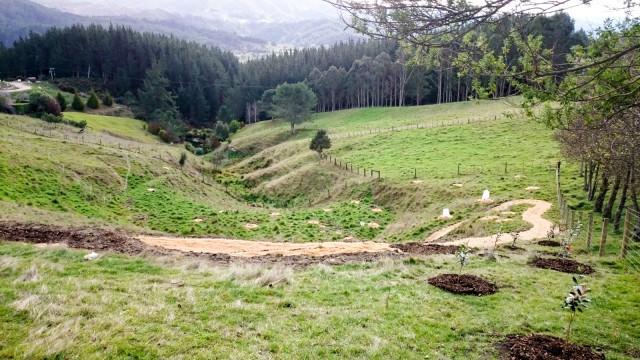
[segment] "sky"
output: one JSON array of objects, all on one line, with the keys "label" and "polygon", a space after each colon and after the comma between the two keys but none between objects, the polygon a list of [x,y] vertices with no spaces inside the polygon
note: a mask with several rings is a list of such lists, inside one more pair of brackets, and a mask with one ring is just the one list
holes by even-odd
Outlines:
[{"label": "sky", "polygon": [[[576,29],[582,28],[586,31],[592,30],[603,24],[606,19],[610,18],[615,21],[624,19],[625,15],[624,10],[614,10],[610,9],[612,3],[621,4],[621,1],[601,0],[592,0],[591,5],[580,5],[567,10],[566,12],[575,19],[576,23],[575,25]],[[640,9],[635,9],[633,16],[640,16]]]}]

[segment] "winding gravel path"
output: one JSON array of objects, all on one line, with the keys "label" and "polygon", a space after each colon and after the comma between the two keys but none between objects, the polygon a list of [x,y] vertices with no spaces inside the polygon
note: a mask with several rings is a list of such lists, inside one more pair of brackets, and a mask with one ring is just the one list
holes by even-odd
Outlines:
[{"label": "winding gravel path", "polygon": [[[145,236],[141,236],[137,239],[148,245],[170,249],[191,252],[218,254],[225,254],[237,257],[256,257],[268,255],[291,256],[321,256],[343,254],[372,253],[399,252],[399,249],[391,248],[389,243],[370,242],[332,242],[310,243],[283,243],[212,238],[192,238]],[[526,241],[545,237],[552,223],[541,216],[551,208],[551,203],[545,201],[525,199],[506,202],[492,209],[494,211],[504,211],[515,205],[526,204],[534,205],[522,213],[522,218],[534,226],[530,229],[520,234],[520,239]],[[490,247],[494,245],[495,235],[492,236],[469,238],[442,243],[442,245],[456,245],[466,243],[471,247]],[[458,223],[436,232],[426,242],[438,240],[462,224]],[[499,243],[509,243],[510,239],[505,239]]]}]

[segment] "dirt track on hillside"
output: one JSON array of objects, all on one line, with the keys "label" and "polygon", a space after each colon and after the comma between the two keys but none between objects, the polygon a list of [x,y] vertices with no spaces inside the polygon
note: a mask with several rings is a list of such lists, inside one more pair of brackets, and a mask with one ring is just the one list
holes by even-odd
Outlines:
[{"label": "dirt track on hillside", "polygon": [[[531,229],[520,233],[519,239],[522,241],[528,241],[536,239],[545,238],[552,225],[552,222],[541,217],[552,207],[551,203],[545,201],[528,199],[517,200],[506,202],[492,209],[491,211],[507,211],[510,207],[522,204],[529,204],[534,206],[523,212],[522,217],[523,220],[533,225]],[[492,247],[495,241],[495,233],[494,235],[483,237],[474,237],[443,242],[442,244],[451,245],[467,244],[471,247]],[[435,233],[426,240],[428,241],[435,241],[443,237],[463,224],[462,222],[450,226]],[[506,235],[498,244],[502,244],[512,242]]]},{"label": "dirt track on hillside", "polygon": [[0,90],[0,92],[10,92],[8,93],[14,92],[27,91],[31,89],[31,85],[29,83],[21,82],[10,82],[9,84],[13,87],[7,90]]},{"label": "dirt track on hillside", "polygon": [[[450,254],[455,252],[455,245],[466,243],[471,247],[492,247],[495,236],[461,239],[439,244],[452,246],[439,246],[426,242],[394,245],[386,243],[370,242],[279,243],[258,241],[235,240],[216,238],[192,238],[142,235],[136,236],[129,233],[93,228],[74,228],[37,224],[27,224],[11,222],[0,222],[0,240],[4,240],[47,245],[59,244],[72,248],[101,252],[113,252],[135,256],[147,255],[162,256],[195,257],[213,261],[214,263],[225,264],[236,261],[264,263],[281,263],[295,267],[303,267],[322,262],[337,264],[374,261],[386,257],[396,257],[411,254],[431,255],[436,254]],[[533,225],[532,229],[521,233],[521,240],[525,241],[545,237],[552,223],[540,217],[552,207],[548,202],[536,200],[517,200],[502,204],[491,210],[503,211],[514,205],[529,204],[535,205],[523,213],[523,219]],[[435,241],[460,225],[457,224],[436,232],[437,236],[430,237],[428,241]],[[510,242],[507,238],[503,242]]]}]

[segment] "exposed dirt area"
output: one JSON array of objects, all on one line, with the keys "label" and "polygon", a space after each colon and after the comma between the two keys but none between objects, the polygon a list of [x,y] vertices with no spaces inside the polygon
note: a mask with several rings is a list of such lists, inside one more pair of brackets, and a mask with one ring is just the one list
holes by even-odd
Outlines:
[{"label": "exposed dirt area", "polygon": [[296,268],[304,268],[315,264],[324,263],[334,265],[361,262],[373,262],[384,258],[405,256],[397,250],[389,248],[388,251],[372,252],[337,253],[326,253],[318,256],[300,255],[284,255],[275,253],[252,257],[238,257],[223,253],[209,253],[193,251],[182,251],[154,246],[146,244],[127,233],[117,232],[96,228],[72,228],[28,223],[0,222],[0,240],[29,243],[45,247],[64,247],[94,251],[100,253],[111,252],[134,256],[146,255],[157,256],[169,256],[204,259],[219,265],[227,265],[234,262],[245,262],[271,264],[277,263]]},{"label": "exposed dirt area", "polygon": [[566,273],[577,274],[591,274],[595,272],[593,268],[588,265],[580,263],[576,261],[570,259],[560,258],[542,258],[538,257],[531,262],[533,266],[544,269],[548,269]]},{"label": "exposed dirt area", "polygon": [[498,345],[498,348],[503,351],[504,359],[515,360],[560,360],[567,359],[598,360],[605,359],[605,355],[596,353],[588,346],[583,346],[570,343],[562,339],[546,335],[532,335],[528,336],[516,335],[508,335],[506,339]]},{"label": "exposed dirt area", "polygon": [[96,252],[109,251],[130,255],[137,255],[144,251],[147,247],[140,241],[132,240],[128,234],[115,232],[97,228],[68,228],[57,226],[34,224],[27,224],[11,222],[0,222],[0,239],[11,241],[22,242],[34,244],[65,244],[71,248],[91,250]]},{"label": "exposed dirt area", "polygon": [[31,85],[29,83],[25,82],[19,82],[15,81],[17,82],[12,82],[8,83],[10,87],[6,89],[0,90],[2,92],[16,92],[27,91],[31,89]]},{"label": "exposed dirt area", "polygon": [[246,258],[266,256],[270,255],[283,257],[292,256],[319,256],[362,253],[386,253],[399,251],[391,248],[389,244],[372,242],[334,242],[312,243],[285,243],[207,238],[187,238],[167,237],[141,236],[137,238],[147,245],[189,252],[216,254],[226,254],[230,256]]},{"label": "exposed dirt area", "polygon": [[[507,211],[510,207],[523,204],[529,204],[534,206],[523,212],[522,217],[523,220],[533,225],[531,229],[520,233],[519,239],[523,241],[527,241],[546,237],[548,230],[552,225],[550,221],[542,218],[542,215],[548,211],[552,207],[551,203],[541,200],[526,199],[522,200],[517,200],[506,202],[490,210],[496,212]],[[471,247],[493,247],[495,242],[495,235],[483,237],[474,237],[444,242],[444,244],[453,245],[466,244]],[[443,237],[463,224],[458,223],[438,231],[429,237],[426,241],[435,241]],[[499,242],[498,245],[508,243],[508,239]]]},{"label": "exposed dirt area", "polygon": [[428,280],[428,283],[441,289],[456,294],[481,296],[495,294],[498,290],[496,285],[479,277],[468,274],[442,274]]},{"label": "exposed dirt area", "polygon": [[543,246],[554,247],[561,247],[562,245],[560,242],[551,240],[542,240],[544,241],[540,241],[536,244]]},{"label": "exposed dirt area", "polygon": [[507,245],[502,247],[503,248],[512,251],[525,251],[525,249],[523,248],[511,245]]},{"label": "exposed dirt area", "polygon": [[405,253],[424,255],[436,255],[440,254],[451,255],[455,254],[459,247],[453,246],[449,246],[434,244],[430,244],[418,242],[413,242],[411,243],[394,244],[390,246],[393,248],[398,249]]}]

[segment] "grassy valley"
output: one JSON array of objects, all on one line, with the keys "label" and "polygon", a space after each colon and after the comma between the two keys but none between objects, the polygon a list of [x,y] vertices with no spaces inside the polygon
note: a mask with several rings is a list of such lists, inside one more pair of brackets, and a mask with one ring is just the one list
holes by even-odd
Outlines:
[{"label": "grassy valley", "polygon": [[[451,238],[491,235],[529,229],[532,225],[519,219],[530,206],[521,204],[495,216],[511,219],[503,225],[485,218],[493,207],[505,201],[530,198],[555,203],[555,162],[563,160],[550,129],[520,115],[514,99],[392,109],[378,108],[318,114],[290,136],[288,125],[279,119],[246,126],[214,153],[200,158],[189,154],[183,167],[178,162],[185,147],[166,144],[144,131],[142,121],[69,112],[64,117],[88,121],[87,131],[21,116],[0,115],[0,221],[109,229],[132,234],[188,235],[282,242],[375,241],[393,243],[420,242],[447,225],[467,221]],[[482,297],[453,295],[427,283],[435,275],[461,271],[454,255],[394,254],[368,262],[332,263],[331,257],[318,264],[295,269],[272,257],[263,262],[224,258],[223,264],[207,254],[154,253],[153,248],[133,256],[104,251],[96,261],[84,261],[87,250],[70,249],[64,244],[36,245],[4,241],[0,245],[0,358],[385,358],[490,359],[502,357],[498,344],[509,334],[540,333],[562,337],[570,314],[560,306],[573,285],[570,274],[530,266],[535,256],[554,256],[561,250],[522,241],[514,251],[501,246],[490,258],[488,249],[475,249],[462,272],[488,278],[500,288],[497,294]],[[634,288],[637,274],[618,258],[622,236],[611,230],[606,255],[598,258],[596,240],[587,248],[584,233],[574,243],[572,258],[596,269],[586,278],[593,302],[589,310],[577,316],[570,340],[605,353],[608,359],[632,359],[640,356],[640,315],[631,310],[640,302],[640,296]],[[562,189],[571,206],[588,211],[577,164],[562,163]],[[317,129],[328,129],[333,143],[323,161],[307,147]],[[558,223],[561,215],[556,205],[543,217]],[[484,189],[491,190],[492,204],[478,202]],[[381,177],[363,176],[363,169],[380,171]],[[452,219],[439,219],[443,208],[451,209]],[[600,231],[601,219],[596,217],[594,232]],[[334,165],[334,158],[355,168]]]}]

